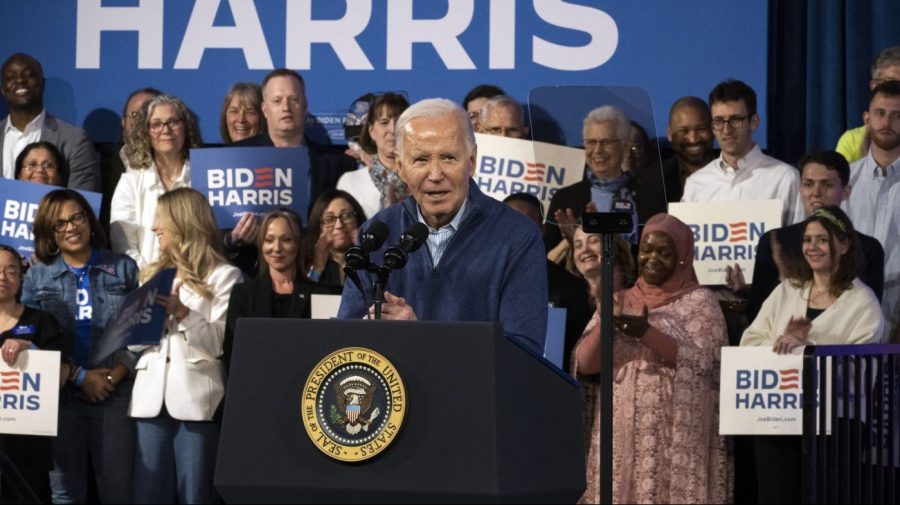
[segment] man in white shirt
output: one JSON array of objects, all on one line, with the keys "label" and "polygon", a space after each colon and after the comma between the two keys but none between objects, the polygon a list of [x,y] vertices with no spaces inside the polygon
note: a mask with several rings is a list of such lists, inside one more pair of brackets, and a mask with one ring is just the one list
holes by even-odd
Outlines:
[{"label": "man in white shirt", "polygon": [[83,130],[63,122],[45,111],[43,103],[43,96],[45,81],[40,63],[29,55],[18,53],[12,55],[3,63],[0,78],[2,82],[2,93],[9,108],[9,116],[0,122],[0,166],[2,178],[14,178],[16,157],[28,144],[39,141],[46,141],[55,145],[64,156],[69,167],[68,188],[100,192],[100,175],[99,158],[92,144]]},{"label": "man in white shirt", "polygon": [[784,202],[782,223],[786,226],[804,219],[804,211],[798,200],[799,176],[798,171],[790,165],[763,154],[760,148],[753,140],[753,134],[760,124],[760,118],[756,109],[756,92],[745,83],[735,80],[728,80],[717,85],[710,94],[709,101],[712,113],[712,129],[721,149],[721,155],[686,179],[682,202],[703,202],[777,199]]},{"label": "man in white shirt", "polygon": [[[764,154],[753,139],[753,134],[760,124],[760,118],[757,112],[756,93],[750,86],[738,80],[727,80],[717,85],[710,93],[709,100],[712,116],[711,127],[721,149],[721,155],[687,178],[682,198],[683,202],[748,201],[776,199],[784,202],[782,217],[783,226],[803,220],[805,213],[799,201],[799,173],[794,167]],[[746,297],[748,287],[739,266],[735,264],[734,268],[729,267],[723,281],[736,295],[725,289],[716,290],[728,323],[729,339],[735,345],[747,324],[745,315],[747,304]]]},{"label": "man in white shirt", "polygon": [[885,251],[884,291],[882,301],[882,307],[885,317],[885,335],[891,335],[891,342],[897,342],[896,330],[900,324],[900,254],[900,81],[885,81],[874,88],[868,111],[864,115],[864,121],[871,144],[867,155],[851,165],[850,184],[852,188],[849,199],[844,203],[844,207],[859,233],[871,235],[880,241]]}]

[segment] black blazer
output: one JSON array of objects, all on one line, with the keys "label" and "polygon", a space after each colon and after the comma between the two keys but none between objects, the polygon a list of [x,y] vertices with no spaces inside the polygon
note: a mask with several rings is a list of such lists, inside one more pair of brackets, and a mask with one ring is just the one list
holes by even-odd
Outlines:
[{"label": "black blazer", "polygon": [[[772,258],[771,243],[771,234],[776,233],[784,256],[802,260],[802,246],[804,223],[799,223],[770,231],[763,235],[758,243],[751,289],[748,302],[747,314],[750,322],[755,319],[763,303],[780,283],[777,268]],[[882,245],[874,238],[857,232],[861,249],[861,253],[865,264],[860,266],[859,278],[874,291],[875,295],[881,300],[884,286],[884,251]]]},{"label": "black blazer", "polygon": [[[259,278],[246,281],[234,287],[230,296],[223,346],[223,361],[227,370],[230,366],[230,362],[236,324],[238,319],[246,317],[265,318],[274,318],[273,305],[274,295],[271,281],[269,275],[260,275]],[[307,319],[311,318],[311,294],[341,294],[341,289],[314,284],[301,275],[294,282],[294,290],[288,312],[289,318]]]},{"label": "black blazer", "polygon": [[[71,341],[66,337],[53,317],[49,313],[31,308],[26,307],[15,328],[20,327],[32,329],[33,333],[15,335],[13,329],[0,334],[0,345],[8,339],[12,338],[32,341],[40,350],[54,350],[62,352],[63,361],[67,360],[71,347]],[[0,451],[5,452],[20,471],[24,473],[32,473],[47,472],[53,469],[52,437],[16,435],[0,435]]]},{"label": "black blazer", "polygon": [[[555,222],[554,214],[556,210],[572,209],[576,219],[580,217],[591,200],[591,187],[589,179],[585,178],[581,182],[560,189],[553,195],[547,215],[548,223],[545,228],[544,238],[545,244],[548,250],[553,248],[561,241],[563,236]],[[633,178],[628,186],[634,196],[639,222],[644,223],[657,214],[666,211],[667,207],[664,189],[661,182],[653,181],[642,181],[638,178]]]}]

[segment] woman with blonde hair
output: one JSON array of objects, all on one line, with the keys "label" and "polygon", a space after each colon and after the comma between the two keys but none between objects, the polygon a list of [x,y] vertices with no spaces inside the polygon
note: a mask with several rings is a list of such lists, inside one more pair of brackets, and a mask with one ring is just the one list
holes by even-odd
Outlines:
[{"label": "woman with blonde hair", "polygon": [[136,419],[137,439],[135,470],[135,503],[213,503],[216,499],[213,482],[219,427],[214,417],[224,395],[225,368],[221,360],[227,309],[230,292],[241,279],[240,270],[228,264],[223,254],[217,225],[211,208],[202,194],[188,187],[168,192],[159,198],[153,232],[159,241],[159,259],[142,271],[142,280],[146,281],[164,269],[176,268],[178,274],[170,297],[158,296],[158,302],[166,307],[168,316],[167,326],[159,345],[133,349],[141,351],[129,414]]},{"label": "woman with blonde hair", "polygon": [[110,214],[110,232],[113,251],[126,254],[134,259],[142,270],[155,260],[159,253],[158,243],[151,229],[155,215],[157,199],[168,191],[183,187],[190,187],[190,173],[189,150],[202,144],[195,118],[184,103],[172,95],[161,95],[148,100],[140,109],[124,149],[127,159],[126,171],[121,177],[112,200]]},{"label": "woman with blonde hair", "polygon": [[225,145],[251,138],[267,130],[266,121],[261,109],[262,97],[260,86],[254,83],[246,82],[239,82],[231,86],[224,100],[220,115],[220,134]]}]

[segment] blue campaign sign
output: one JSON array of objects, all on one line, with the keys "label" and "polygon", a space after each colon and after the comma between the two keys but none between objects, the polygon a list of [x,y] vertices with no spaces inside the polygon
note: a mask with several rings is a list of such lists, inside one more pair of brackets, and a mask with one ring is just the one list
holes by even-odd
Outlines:
[{"label": "blue campaign sign", "polygon": [[280,208],[290,208],[302,216],[305,223],[309,199],[309,156],[306,148],[245,147],[241,148],[211,148],[191,150],[191,186],[205,195],[213,208],[220,229],[233,229],[246,211],[261,214]]},{"label": "blue campaign sign", "polygon": [[[110,142],[119,139],[121,111],[129,92],[149,85],[181,97],[198,116],[205,142],[220,142],[219,116],[227,89],[238,80],[260,83],[269,70],[280,67],[296,69],[305,77],[312,123],[306,129],[318,139],[342,142],[341,119],[356,98],[368,92],[406,91],[411,102],[430,97],[444,97],[460,101],[469,89],[484,82],[498,85],[524,103],[533,88],[544,86],[633,86],[647,89],[652,99],[658,134],[664,136],[669,106],[684,95],[706,97],[716,83],[728,78],[742,79],[758,91],[758,104],[766,104],[768,2],[736,0],[647,0],[639,2],[584,0],[168,0],[11,0],[0,3],[0,45],[6,54],[27,52],[41,61],[47,79],[45,103],[48,112],[86,129],[95,141]],[[765,116],[755,137],[765,139]]]},{"label": "blue campaign sign", "polygon": [[94,352],[94,365],[98,365],[111,354],[130,345],[159,345],[167,318],[165,307],[156,303],[157,296],[170,296],[177,269],[171,268],[161,271],[139,288],[127,296],[114,320],[106,327],[100,344]]},{"label": "blue campaign sign", "polygon": [[[30,258],[34,253],[32,226],[41,200],[47,193],[61,188],[53,186],[0,178],[0,199],[3,203],[3,213],[0,222],[0,243],[13,247],[26,259]],[[79,191],[85,198],[95,214],[99,217],[102,197],[99,193]]]}]

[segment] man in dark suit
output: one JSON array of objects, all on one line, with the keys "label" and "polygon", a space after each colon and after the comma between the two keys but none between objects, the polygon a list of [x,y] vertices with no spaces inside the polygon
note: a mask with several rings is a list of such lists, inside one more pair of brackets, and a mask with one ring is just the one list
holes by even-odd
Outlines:
[{"label": "man in dark suit", "polygon": [[[631,127],[629,119],[620,109],[610,106],[602,106],[591,111],[584,120],[583,140],[587,170],[582,181],[560,189],[552,197],[548,214],[548,223],[544,236],[545,245],[550,249],[556,248],[564,238],[571,243],[576,222],[586,210],[589,204],[593,204],[592,208],[600,212],[620,211],[631,212],[638,222],[645,222],[654,215],[666,210],[665,196],[660,185],[622,171],[622,164],[629,146]],[[636,228],[628,238],[633,244],[637,243],[638,234]]]},{"label": "man in dark suit", "polygon": [[100,172],[98,155],[84,130],[68,124],[45,111],[43,103],[45,80],[40,62],[27,54],[17,53],[7,58],[0,71],[0,81],[2,85],[2,93],[9,107],[9,116],[0,122],[0,167],[4,178],[14,178],[15,160],[24,147],[33,142],[44,141],[54,144],[64,156],[69,167],[69,188],[100,192]]},{"label": "man in dark suit", "polygon": [[[750,322],[755,318],[765,300],[787,274],[788,263],[791,259],[800,257],[805,226],[802,222],[790,226],[770,231],[761,238],[758,244],[747,311]],[[800,194],[807,215],[824,206],[838,206],[849,197],[851,189],[849,185],[850,168],[845,158],[837,152],[828,150],[811,153],[798,162],[801,173]],[[859,276],[881,300],[884,284],[884,251],[879,241],[872,237],[857,232],[864,260]]]},{"label": "man in dark suit", "polygon": [[685,182],[689,176],[712,161],[715,156],[713,148],[713,133],[711,127],[711,112],[705,101],[697,97],[689,96],[679,99],[671,106],[667,134],[674,154],[663,162],[662,169],[665,180],[666,198],[668,202],[680,202]]}]

